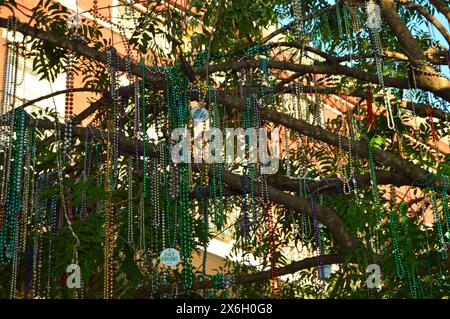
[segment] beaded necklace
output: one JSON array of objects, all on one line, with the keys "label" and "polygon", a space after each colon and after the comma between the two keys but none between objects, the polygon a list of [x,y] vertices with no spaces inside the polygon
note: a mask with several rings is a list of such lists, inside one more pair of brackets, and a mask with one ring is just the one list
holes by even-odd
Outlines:
[{"label": "beaded necklace", "polygon": [[74,96],[73,90],[74,88],[74,81],[75,69],[76,57],[75,52],[69,51],[67,56],[66,77],[66,89],[68,90],[66,94],[65,105],[65,114],[64,118],[65,120],[64,143],[64,147],[65,159],[69,164],[71,153],[72,129],[73,114]]},{"label": "beaded necklace", "polygon": [[376,66],[378,79],[382,91],[384,103],[387,111],[387,123],[389,128],[394,130],[396,126],[395,125],[394,117],[393,113],[388,96],[387,91],[384,84],[383,72],[382,53],[382,47],[379,32],[378,30],[381,24],[380,11],[380,7],[372,1],[371,1],[366,4],[366,10],[368,17],[368,24],[370,37],[374,55],[375,59]]},{"label": "beaded necklace", "polygon": [[[112,299],[114,291],[114,269],[113,260],[114,240],[115,236],[114,231],[114,207],[112,203],[113,182],[114,178],[113,167],[113,152],[114,154],[113,145],[109,139],[107,142],[107,156],[106,163],[104,166],[104,186],[106,194],[104,209],[104,286],[104,290],[103,294],[105,299]],[[115,126],[113,121],[108,121],[107,129],[109,133],[115,131]]]},{"label": "beaded necklace", "polygon": [[33,254],[32,283],[32,294],[34,298],[40,296],[41,285],[41,281],[42,257],[42,253],[43,247],[42,243],[41,228],[44,223],[47,211],[47,198],[44,197],[42,193],[47,186],[48,180],[46,176],[40,176],[37,181],[37,188],[36,192],[37,200],[37,205],[34,216],[35,217],[34,224],[34,231]]},{"label": "beaded necklace", "polygon": [[[298,233],[302,242],[306,243],[310,242],[313,238],[312,234],[311,219],[305,214],[301,214],[301,225],[299,230]],[[307,181],[306,177],[303,177],[299,178],[299,197],[303,199],[309,198],[308,194],[307,187]]]},{"label": "beaded necklace", "polygon": [[447,232],[450,232],[450,216],[448,208],[449,208],[448,200],[447,195],[449,184],[449,178],[447,175],[443,175],[445,176],[442,176],[443,180],[443,188],[441,192],[443,211],[443,216],[447,230]]},{"label": "beaded necklace", "polygon": [[390,189],[391,203],[391,210],[389,213],[389,220],[391,232],[393,247],[394,258],[395,264],[396,273],[399,278],[404,278],[405,272],[404,266],[402,262],[399,241],[397,232],[396,219],[395,214],[394,216],[394,211],[396,207],[395,202],[396,192],[394,186],[391,185]]},{"label": "beaded necklace", "polygon": [[346,36],[346,40],[349,52],[350,52],[350,58],[352,62],[353,60],[352,58],[353,54],[353,34],[350,27],[349,8],[348,4],[346,3],[345,2],[343,6],[344,18],[344,23]]},{"label": "beaded necklace", "polygon": [[266,175],[262,175],[262,198],[263,206],[265,210],[265,217],[268,231],[269,253],[269,259],[271,267],[271,290],[272,298],[281,298],[280,280],[278,275],[276,245],[276,230],[273,218],[273,208],[272,204],[269,200],[269,196],[267,183],[267,179]]},{"label": "beaded necklace", "polygon": [[447,259],[447,249],[442,226],[441,219],[439,215],[439,213],[436,196],[436,193],[433,189],[431,192],[433,208],[434,217],[434,221],[438,235],[438,238],[440,243],[440,247],[442,247],[438,249],[438,251],[441,255],[442,259],[445,260]]},{"label": "beaded necklace", "polygon": [[134,232],[133,199],[133,174],[132,169],[133,165],[131,156],[130,158],[129,156],[127,165],[128,169],[127,174],[128,181],[128,185],[127,212],[127,240],[129,244],[133,247],[134,247]]},{"label": "beaded necklace", "polygon": [[12,167],[12,174],[9,174],[8,188],[6,189],[5,198],[6,204],[3,211],[2,222],[2,227],[0,230],[0,260],[5,266],[13,258],[16,247],[18,227],[18,216],[22,208],[23,202],[22,202],[24,163],[25,157],[26,143],[25,112],[20,109],[15,111],[14,129],[16,138],[13,144],[15,145],[8,149],[14,149],[14,159]]},{"label": "beaded necklace", "polygon": [[23,170],[23,187],[20,191],[22,192],[22,207],[20,212],[17,217],[19,225],[19,228],[16,232],[14,238],[14,250],[10,292],[10,298],[15,298],[16,290],[18,268],[20,260],[20,252],[23,252],[25,249],[27,233],[26,229],[28,212],[28,195],[30,183],[33,179],[30,167],[30,162],[34,160],[35,149],[34,140],[34,128],[27,128],[26,130],[24,142],[26,146],[25,153],[25,164]]},{"label": "beaded necklace", "polygon": [[[219,229],[223,224],[224,215],[223,199],[222,201],[223,195],[222,170],[222,161],[220,158],[218,162],[211,164],[212,180],[211,182],[213,194],[213,206],[215,217],[215,221]],[[208,88],[209,106],[212,124],[214,128],[219,128],[219,114],[217,104],[217,96],[216,89],[212,88]],[[221,150],[217,149],[221,146],[220,145],[217,138],[215,138],[214,143],[216,143],[215,150],[220,152]]]},{"label": "beaded necklace", "polygon": [[[17,215],[19,213],[21,204],[20,200],[21,188],[20,176],[22,169],[19,163],[22,159],[23,153],[24,124],[25,116],[24,112],[20,110],[16,111],[14,107],[16,94],[18,66],[18,45],[16,41],[16,31],[17,25],[16,20],[10,17],[7,26],[7,38],[12,30],[13,43],[6,42],[5,62],[3,84],[3,97],[0,114],[1,118],[1,124],[5,124],[9,126],[10,130],[5,136],[5,141],[2,143],[4,164],[2,188],[0,192],[0,202],[1,206],[0,217],[0,262],[6,265],[16,253],[16,249]],[[16,135],[16,139],[14,141],[14,135]]]},{"label": "beaded necklace", "polygon": [[[90,145],[88,141],[89,137],[88,136],[88,127],[86,127],[85,130],[85,137],[84,146],[85,154],[83,162],[83,170],[82,174],[83,184],[86,185],[88,178],[89,157],[90,153]],[[83,190],[81,194],[80,215],[81,220],[85,220],[87,217],[87,195],[85,191]]]},{"label": "beaded necklace", "polygon": [[339,34],[339,38],[343,38],[343,33],[342,19],[340,11],[339,2],[340,1],[336,1],[335,6],[336,16],[337,18],[337,22]]},{"label": "beaded necklace", "polygon": [[54,249],[53,242],[56,235],[57,227],[56,229],[57,209],[57,196],[52,196],[50,204],[50,210],[48,216],[49,235],[48,254],[47,282],[46,285],[46,297],[50,299],[51,293],[51,282],[53,278],[53,268],[52,268]]},{"label": "beaded necklace", "polygon": [[274,88],[273,83],[270,79],[268,68],[269,59],[263,58],[265,59],[262,59],[261,82],[261,96],[262,106],[264,107],[266,106],[264,88],[264,83],[265,81],[265,86],[268,88],[270,100],[269,108],[273,110],[275,107],[275,103]]},{"label": "beaded necklace", "polygon": [[[291,168],[290,149],[289,145],[290,139],[290,132],[288,128],[284,126],[284,149],[285,153],[286,169],[286,173],[287,177],[291,177]],[[283,95],[281,95],[282,112],[286,114],[287,110]]]},{"label": "beaded necklace", "polygon": [[[377,225],[381,220],[381,206],[379,198],[379,194],[376,177],[375,166],[372,150],[370,143],[371,142],[367,140],[368,150],[368,156],[370,172],[370,177],[372,190],[372,194],[374,199]],[[379,240],[378,235],[376,235],[375,242],[375,247],[376,251],[380,252],[380,248],[381,249]]]},{"label": "beaded necklace", "polygon": [[111,98],[113,102],[113,111],[110,115],[110,119],[114,124],[113,128],[110,133],[110,137],[112,141],[112,149],[111,186],[113,191],[116,187],[116,183],[118,176],[118,165],[119,147],[120,123],[121,115],[119,109],[119,100],[117,84],[117,78],[116,71],[119,62],[117,53],[114,48],[107,49],[107,64],[110,76],[110,90]]},{"label": "beaded necklace", "polygon": [[[249,136],[247,134],[245,137],[245,162],[243,178],[242,182],[244,194],[243,199],[244,224],[245,234],[248,237],[250,229],[249,213],[252,209],[253,213],[253,219],[256,223],[256,202],[254,192],[254,182],[255,178],[254,169],[254,164],[250,159],[250,148],[251,148]],[[256,96],[252,95],[246,98],[246,104],[243,115],[244,129],[246,130],[251,128],[255,125],[254,120],[252,122],[251,110],[252,112],[252,101],[257,109],[258,106],[256,104]],[[247,194],[250,188],[251,203],[249,205],[248,199],[249,199]]]},{"label": "beaded necklace", "polygon": [[140,95],[139,99],[140,103],[142,117],[141,124],[142,129],[141,132],[142,141],[143,161],[143,190],[144,198],[148,197],[147,196],[147,157],[146,153],[147,143],[147,132],[146,113],[145,109],[146,105],[145,92],[145,65],[143,60],[141,60],[142,76],[140,83]]}]

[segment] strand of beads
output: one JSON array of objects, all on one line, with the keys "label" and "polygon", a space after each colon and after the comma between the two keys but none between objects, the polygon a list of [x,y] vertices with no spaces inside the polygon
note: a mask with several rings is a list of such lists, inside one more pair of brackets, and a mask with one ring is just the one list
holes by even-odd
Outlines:
[{"label": "strand of beads", "polygon": [[[313,225],[314,233],[316,241],[316,248],[317,252],[316,253],[316,257],[318,268],[319,279],[323,280],[325,277],[324,278],[324,273],[322,253],[322,243],[321,236],[320,227],[317,214],[317,209],[316,202],[313,196],[310,196],[311,212],[312,217],[313,221]],[[321,295],[320,293],[319,298]]]},{"label": "strand of beads", "polygon": [[182,256],[184,267],[184,271],[185,287],[188,289],[192,287],[193,281],[192,256],[192,224],[189,203],[190,203],[189,196],[189,169],[187,163],[181,163],[181,221],[182,229],[180,234],[182,238]]},{"label": "strand of beads", "polygon": [[142,192],[140,197],[139,204],[139,244],[140,250],[142,255],[144,255],[146,250],[146,246],[145,225],[145,207],[144,209],[145,201],[144,195]]},{"label": "strand of beads", "polygon": [[[381,207],[379,197],[379,193],[377,183],[375,168],[375,164],[374,162],[372,149],[370,143],[370,141],[367,141],[368,149],[368,154],[370,173],[370,177],[372,190],[372,194],[374,199],[376,215],[376,219],[378,225],[381,219]],[[376,235],[375,242],[376,250],[380,251],[380,245],[378,235]]]},{"label": "strand of beads", "polygon": [[26,146],[25,153],[25,165],[23,169],[23,190],[19,190],[23,193],[22,198],[23,202],[21,211],[17,216],[19,227],[15,234],[14,239],[14,250],[11,280],[10,298],[15,298],[17,281],[17,275],[20,257],[20,253],[25,244],[22,242],[26,242],[26,229],[28,206],[28,194],[30,182],[30,174],[32,174],[30,170],[30,164],[31,158],[34,154],[33,150],[34,136],[34,129],[27,128],[25,135],[25,140],[24,142]]},{"label": "strand of beads", "polygon": [[404,266],[402,262],[399,241],[397,231],[396,223],[396,219],[394,214],[395,204],[395,198],[396,194],[394,186],[391,185],[390,193],[391,199],[391,210],[389,213],[389,220],[393,245],[393,250],[395,265],[396,273],[399,278],[404,278],[405,272]]},{"label": "strand of beads", "polygon": [[[220,157],[216,165],[217,165],[217,182],[218,186],[219,206],[219,223],[220,227],[223,224],[224,216],[223,190],[223,183],[222,176],[223,166],[222,161],[224,160]],[[214,127],[218,128],[220,129],[219,125],[220,119],[218,108],[217,95],[217,90],[213,87],[213,98],[214,108],[213,106],[214,114],[213,112]],[[218,138],[215,139],[216,145],[216,149],[221,155],[221,144]]]},{"label": "strand of beads", "polygon": [[[114,176],[113,171],[113,146],[110,140],[107,143],[107,154],[106,165],[104,166],[105,174],[104,185],[106,196],[104,207],[104,284],[104,289],[103,294],[105,299],[112,299],[114,291],[114,269],[113,262],[114,240],[115,235],[114,232],[114,207],[112,204],[113,180]],[[113,121],[108,121],[108,131],[113,133],[115,129]]]},{"label": "strand of beads", "polygon": [[[267,212],[266,217],[268,228],[269,234],[268,238],[269,242],[269,246],[270,256],[269,256],[271,267],[271,290],[272,298],[281,298],[281,293],[280,282],[277,265],[276,240],[276,229],[275,224],[273,218],[274,218],[273,213],[273,207],[271,202],[269,202],[267,208]],[[267,190],[267,184],[266,187]]]},{"label": "strand of beads", "polygon": [[26,144],[25,113],[23,110],[17,110],[16,112],[14,129],[16,137],[14,145],[11,145],[10,150],[14,149],[15,151],[12,170],[12,174],[9,174],[9,181],[8,192],[5,194],[6,206],[4,211],[5,213],[3,224],[0,230],[0,261],[6,265],[13,257],[15,249],[16,239],[16,233],[19,230],[17,226],[19,215],[23,204],[22,202],[23,180],[23,170]]},{"label": "strand of beads", "polygon": [[140,152],[140,145],[139,140],[140,130],[139,123],[140,119],[139,108],[140,102],[139,100],[140,92],[139,88],[140,84],[139,80],[136,79],[134,83],[134,108],[135,112],[134,125],[135,150],[136,171],[137,175],[140,175],[139,164]]},{"label": "strand of beads", "polygon": [[127,219],[127,240],[129,244],[133,247],[134,247],[134,227],[133,204],[133,174],[132,169],[133,165],[131,157],[130,157],[127,164],[128,168],[127,176],[128,180],[128,189],[127,212],[128,212]]},{"label": "strand of beads", "polygon": [[358,163],[357,158],[354,159],[352,155],[352,139],[354,139],[356,134],[355,133],[355,129],[353,125],[353,117],[351,109],[349,107],[349,131],[348,138],[347,140],[349,149],[348,152],[349,158],[350,174],[349,179],[351,179],[353,186],[353,191],[357,205],[359,205],[358,187],[355,169],[355,166],[358,167]]},{"label": "strand of beads", "polygon": [[205,233],[204,238],[203,247],[204,245],[202,260],[202,280],[206,279],[205,278],[206,272],[207,246],[208,248],[209,238],[209,225],[208,216],[207,205],[203,203],[205,199],[201,194],[200,190],[201,186],[197,186],[196,189],[196,193],[199,207],[203,214],[203,218],[204,232]]},{"label": "strand of beads", "polygon": [[[6,39],[12,37],[12,42],[7,41],[5,48],[5,59],[3,83],[3,92],[2,103],[0,113],[3,123],[6,123],[9,118],[10,122],[12,128],[14,124],[13,118],[15,103],[17,84],[18,62],[18,44],[16,41],[17,20],[13,17],[8,17]],[[12,32],[12,35],[9,33]]]},{"label": "strand of beads", "polygon": [[[312,234],[311,220],[310,217],[305,214],[301,214],[301,219],[300,238],[301,240],[306,243],[310,242],[313,239]],[[303,199],[309,198],[308,194],[307,187],[307,181],[306,177],[303,177],[299,178],[299,197]]]},{"label": "strand of beads", "polygon": [[[4,153],[3,188],[1,192],[0,239],[0,262],[6,265],[10,261],[15,250],[17,216],[21,204],[18,200],[19,192],[21,184],[17,179],[23,167],[17,165],[21,159],[20,157],[23,153],[22,149],[23,145],[24,112],[16,116],[15,106],[18,66],[18,46],[15,40],[16,36],[16,20],[10,17],[8,20],[7,31],[7,37],[12,28],[13,34],[13,44],[7,43],[5,57],[7,65],[5,66],[3,88],[3,98],[0,115],[2,119],[1,123],[9,126],[10,130],[6,135]],[[14,161],[12,161],[14,149]],[[14,141],[14,135],[17,137]]]},{"label": "strand of beads", "polygon": [[242,182],[243,194],[242,199],[244,220],[243,221],[243,228],[242,230],[246,237],[249,235],[250,231],[249,211],[248,204],[248,198],[246,180],[247,182],[247,175],[243,174],[242,177]]},{"label": "strand of beads", "polygon": [[52,265],[53,261],[54,247],[53,243],[56,235],[57,227],[56,229],[57,211],[57,196],[52,196],[50,204],[50,211],[48,215],[49,234],[48,255],[47,281],[46,288],[46,297],[50,299],[51,293],[51,283],[53,276],[53,270]]},{"label": "strand of beads", "polygon": [[[182,254],[184,257],[184,270],[185,286],[187,289],[192,288],[193,280],[192,251],[192,221],[190,209],[190,167],[188,163],[181,163],[181,207],[180,222],[185,225],[185,232],[184,236],[186,236],[185,247],[182,247]],[[189,105],[186,94],[183,94],[185,103],[182,103],[181,118],[183,126],[187,125],[189,110]]]},{"label": "strand of beads", "polygon": [[[250,145],[250,136],[246,134],[245,139],[245,154],[246,164],[244,169],[246,172],[248,177],[246,182],[250,187],[251,205],[248,205],[248,210],[250,210],[250,206],[253,213],[253,221],[256,228],[257,212],[256,201],[254,188],[254,184],[257,177],[257,173],[258,171],[255,163],[256,159],[254,154],[258,155],[259,153],[257,149],[255,149],[256,145]],[[246,108],[243,115],[244,122],[244,126],[245,130],[253,130],[255,126],[257,129],[261,122],[259,117],[258,119],[259,107],[257,100],[256,95],[252,95],[247,99]],[[253,109],[254,116],[251,115]],[[252,109],[252,103],[255,106]],[[254,135],[253,138],[257,138]],[[260,150],[261,153],[261,147]]]},{"label": "strand of beads", "polygon": [[447,259],[447,249],[446,245],[440,216],[439,215],[438,207],[436,197],[436,192],[433,190],[431,191],[433,208],[434,218],[434,223],[435,223],[441,248],[438,250],[441,254],[442,259],[445,260]]},{"label": "strand of beads", "polygon": [[[82,171],[83,184],[86,185],[88,177],[88,163],[89,159],[90,145],[88,142],[88,127],[86,127],[85,130],[85,141],[84,145],[85,151],[85,156],[83,162],[83,173]],[[86,209],[87,201],[87,196],[86,191],[82,190],[81,197],[81,201],[80,216],[81,220],[85,220],[87,217],[87,207]]]},{"label": "strand of beads", "polygon": [[68,163],[70,158],[71,153],[72,131],[73,112],[74,100],[74,95],[73,91],[74,87],[75,65],[76,59],[75,53],[70,50],[67,57],[66,76],[66,89],[68,90],[66,94],[65,105],[65,121],[64,144],[64,148],[65,158]]},{"label": "strand of beads", "polygon": [[384,83],[383,72],[382,53],[381,42],[378,30],[381,24],[380,21],[380,7],[372,1],[367,3],[366,8],[368,19],[369,34],[371,35],[371,39],[376,66],[378,79],[380,84],[383,96],[384,102],[387,112],[387,121],[389,129],[395,129],[395,124],[393,112],[390,103]]},{"label": "strand of beads", "polygon": [[[211,154],[214,159],[214,163],[210,166],[212,174],[212,182],[211,182],[213,194],[213,203],[215,218],[216,225],[220,228],[223,224],[223,220],[224,218],[223,213],[224,209],[222,200],[223,196],[222,169],[222,159],[219,157],[221,153],[221,148],[222,146],[217,136],[214,136],[214,154]],[[215,129],[219,129],[219,114],[217,104],[217,98],[216,89],[212,88],[208,88],[209,105],[212,112],[210,111],[212,124]]]},{"label": "strand of beads", "polygon": [[41,281],[42,255],[42,242],[41,229],[44,224],[47,208],[47,200],[42,193],[47,186],[47,176],[41,176],[38,178],[37,189],[37,206],[35,211],[34,232],[33,252],[32,289],[32,297],[40,297]]},{"label": "strand of beads", "polygon": [[24,181],[23,199],[22,224],[21,232],[20,252],[24,252],[26,248],[27,236],[27,227],[29,222],[29,218],[31,214],[29,214],[31,206],[30,204],[30,197],[33,198],[32,194],[29,193],[33,191],[34,187],[34,183],[35,161],[36,148],[35,139],[35,129],[30,127],[29,134],[29,144],[27,145]]},{"label": "strand of beads", "polygon": [[[337,170],[341,176],[341,177],[343,184],[343,193],[346,195],[350,194],[351,190],[350,182],[351,178],[351,173],[347,176],[345,163],[340,164],[342,165],[337,164]],[[339,133],[338,137],[339,151],[341,158],[345,159],[346,155],[346,152],[345,152],[342,147],[341,136]],[[345,122],[343,118],[343,126]],[[349,155],[349,163],[351,158]],[[349,145],[351,145],[350,142]]]},{"label": "strand of beads", "polygon": [[142,117],[141,124],[142,129],[141,133],[142,135],[143,165],[143,190],[144,198],[148,197],[147,196],[147,156],[146,152],[147,144],[147,128],[146,113],[145,109],[146,105],[145,92],[145,73],[146,75],[145,65],[143,60],[141,60],[142,76],[140,83],[140,95],[139,99],[140,103]]},{"label": "strand of beads", "polygon": [[118,56],[116,51],[112,48],[107,50],[107,64],[109,72],[110,78],[110,90],[111,98],[113,102],[113,111],[110,115],[110,120],[114,122],[114,130],[110,131],[112,142],[112,176],[111,187],[113,191],[116,187],[116,183],[118,176],[118,157],[119,151],[118,149],[119,145],[120,123],[119,98],[118,94],[117,81],[116,70],[118,67]]},{"label": "strand of beads", "polygon": [[[290,149],[289,145],[290,137],[290,132],[288,128],[284,126],[284,148],[285,152],[286,168],[286,174],[289,178],[291,175],[291,168]],[[284,97],[282,94],[281,97],[282,110],[286,115],[287,110],[285,102]]]},{"label": "strand of beads", "polygon": [[443,188],[441,193],[443,210],[443,215],[448,234],[447,238],[449,238],[450,236],[450,215],[448,209],[449,207],[447,195],[449,184],[449,177],[445,175],[443,177],[442,175],[443,181]]},{"label": "strand of beads", "polygon": [[346,3],[344,3],[343,8],[344,18],[344,22],[346,37],[348,49],[350,53],[350,59],[353,60],[352,58],[353,52],[353,34],[350,27],[349,8],[348,4]]},{"label": "strand of beads", "polygon": [[262,150],[261,145],[264,138],[262,135],[263,133],[262,126],[262,122],[260,108],[260,104],[258,103],[256,95],[252,95],[253,103],[253,122],[252,126],[256,128],[259,142],[257,143],[256,148],[257,159],[255,164],[251,166],[250,175],[251,179],[250,190],[250,195],[252,200],[254,229],[258,228],[257,227],[257,203],[255,193],[255,181],[259,178],[259,174],[261,170],[261,165],[260,165]]},{"label": "strand of beads", "polygon": [[274,87],[269,75],[268,66],[269,60],[265,58],[263,60],[262,58],[261,83],[261,97],[262,105],[264,108],[266,104],[265,100],[264,85],[263,87],[264,80],[266,85],[268,89],[270,100],[269,108],[273,110],[275,107]]},{"label": "strand of beads", "polygon": [[339,34],[339,38],[343,38],[343,34],[342,19],[339,5],[339,1],[336,1],[335,6],[335,8],[337,20]]}]

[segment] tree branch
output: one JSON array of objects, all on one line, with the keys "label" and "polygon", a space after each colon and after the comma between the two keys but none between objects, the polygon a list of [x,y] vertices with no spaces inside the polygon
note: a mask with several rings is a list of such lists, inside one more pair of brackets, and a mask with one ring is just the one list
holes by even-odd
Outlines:
[{"label": "tree branch", "polygon": [[59,95],[68,93],[69,91],[74,92],[95,92],[99,93],[103,91],[102,90],[91,88],[85,88],[81,87],[83,88],[77,88],[61,90],[42,96],[32,100],[30,100],[19,106],[18,107],[18,108],[24,108],[32,105],[43,100],[45,100],[53,97]]},{"label": "tree branch", "polygon": [[440,12],[446,17],[449,23],[450,23],[450,9],[443,1],[439,0],[429,0],[430,3]]},{"label": "tree branch", "polygon": [[[319,257],[310,257],[299,261],[293,262],[286,266],[277,268],[277,273],[281,276],[294,273],[304,269],[306,269],[318,266],[317,261]],[[235,284],[246,284],[268,280],[272,277],[271,269],[258,272],[252,274],[236,276],[235,279]],[[329,265],[339,263],[344,261],[344,257],[337,255],[322,255],[320,257],[324,265]],[[134,298],[141,299],[146,299],[151,297],[150,293],[151,289],[147,286],[144,286],[137,289],[133,295]],[[191,290],[196,290],[214,288],[214,284],[213,280],[205,280],[193,284]],[[173,287],[171,286],[161,286],[157,293],[159,294],[172,291]]]},{"label": "tree branch", "polygon": [[[348,76],[367,82],[379,84],[379,81],[377,75],[342,65],[337,64],[329,65],[307,65],[299,64],[283,61],[271,61],[266,64],[270,68],[295,72],[301,75],[310,73],[314,74],[333,75],[343,75]],[[429,81],[425,83],[422,81],[418,82],[418,87],[431,92],[449,101],[450,101],[450,81],[442,77],[435,77],[433,81]],[[220,64],[216,64],[209,66],[209,73],[228,71],[237,71],[251,67],[261,67],[263,61],[255,60],[244,60],[246,61],[232,62]],[[384,80],[386,86],[404,89],[408,89],[409,87],[407,79],[401,78],[391,78],[385,77]],[[195,70],[197,74],[204,76],[206,71],[206,67],[202,67]],[[418,76],[418,78],[423,78],[422,76]]]}]

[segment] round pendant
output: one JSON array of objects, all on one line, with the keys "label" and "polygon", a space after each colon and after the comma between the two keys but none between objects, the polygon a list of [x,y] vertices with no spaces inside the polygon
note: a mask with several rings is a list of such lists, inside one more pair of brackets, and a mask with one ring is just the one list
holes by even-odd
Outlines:
[{"label": "round pendant", "polygon": [[160,255],[160,259],[163,264],[168,267],[174,266],[178,264],[180,260],[180,255],[179,251],[173,248],[168,248],[164,250],[163,250]]},{"label": "round pendant", "polygon": [[9,259],[11,258],[13,254],[13,250],[12,246],[8,246],[5,252],[6,258]]},{"label": "round pendant", "polygon": [[323,279],[329,278],[331,275],[331,265],[325,264],[327,265],[323,265],[322,268]]},{"label": "round pendant", "polygon": [[191,110],[191,115],[194,121],[197,122],[202,122],[206,121],[209,117],[209,111],[202,107],[196,107]]}]

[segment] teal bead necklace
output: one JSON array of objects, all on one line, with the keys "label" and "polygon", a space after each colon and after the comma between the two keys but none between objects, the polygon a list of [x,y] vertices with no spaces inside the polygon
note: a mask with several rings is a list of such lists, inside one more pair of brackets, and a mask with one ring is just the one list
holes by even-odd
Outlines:
[{"label": "teal bead necklace", "polygon": [[433,190],[431,191],[433,208],[434,217],[434,221],[435,225],[438,235],[440,246],[438,250],[441,255],[442,259],[445,260],[447,259],[447,249],[443,231],[443,228],[441,222],[441,217],[440,219],[438,208],[436,196],[436,192]]}]

